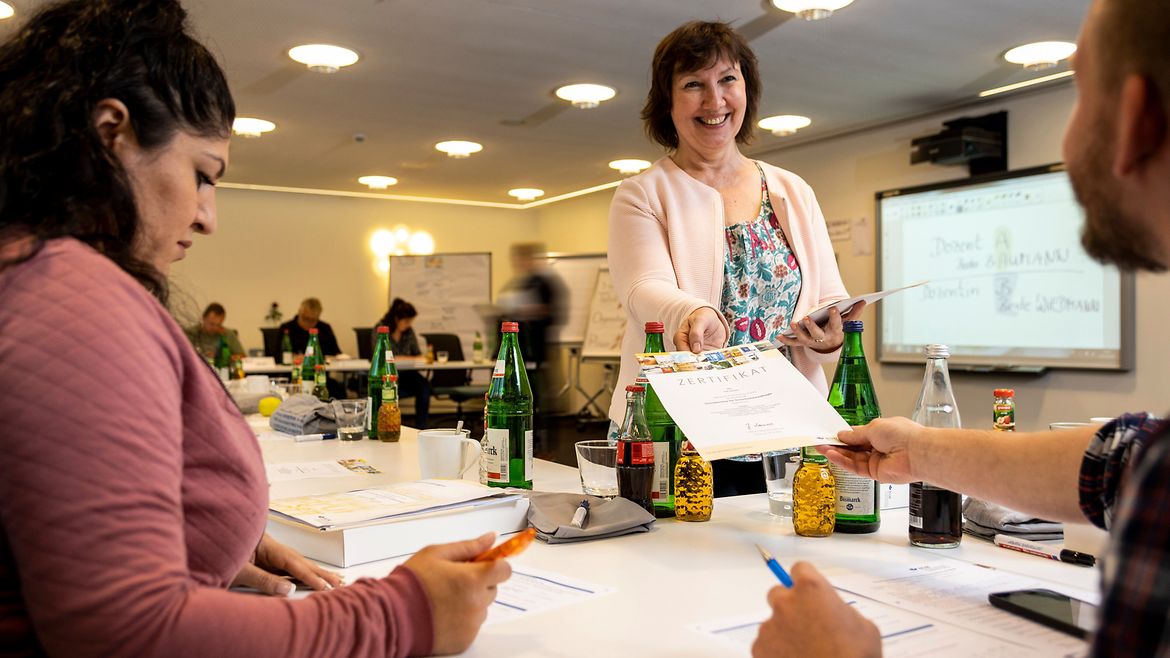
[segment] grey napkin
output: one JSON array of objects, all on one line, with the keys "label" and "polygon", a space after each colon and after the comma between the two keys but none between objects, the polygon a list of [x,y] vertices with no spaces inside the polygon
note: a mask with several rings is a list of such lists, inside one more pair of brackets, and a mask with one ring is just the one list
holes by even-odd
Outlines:
[{"label": "grey napkin", "polygon": [[992,539],[995,534],[1002,534],[1037,541],[1063,538],[1063,527],[1061,523],[1036,518],[1031,515],[1015,511],[990,502],[968,497],[963,505],[964,520],[963,529],[969,534],[986,539]]},{"label": "grey napkin", "polygon": [[[537,538],[550,544],[575,542],[621,536],[626,534],[647,532],[655,520],[654,516],[636,504],[623,498],[606,499],[582,494],[552,493],[531,493],[528,521],[537,531]],[[582,500],[589,500],[590,508],[583,528],[577,528],[570,525],[573,516]]]},{"label": "grey napkin", "polygon": [[297,394],[286,399],[274,412],[270,418],[270,427],[276,431],[294,435],[332,432],[337,430],[335,415],[332,406],[308,394]]}]

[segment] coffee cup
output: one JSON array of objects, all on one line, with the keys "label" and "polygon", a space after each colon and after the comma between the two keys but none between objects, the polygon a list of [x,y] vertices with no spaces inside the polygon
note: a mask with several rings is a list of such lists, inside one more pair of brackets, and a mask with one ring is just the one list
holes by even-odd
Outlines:
[{"label": "coffee cup", "polygon": [[462,429],[448,428],[422,430],[418,432],[418,447],[420,475],[422,479],[462,479],[467,472],[479,464],[481,446],[478,442],[469,438],[470,430]]}]

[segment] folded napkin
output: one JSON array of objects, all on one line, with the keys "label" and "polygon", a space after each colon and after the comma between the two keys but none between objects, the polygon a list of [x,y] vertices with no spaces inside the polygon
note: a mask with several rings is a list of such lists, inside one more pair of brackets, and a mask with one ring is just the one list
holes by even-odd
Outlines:
[{"label": "folded napkin", "polygon": [[1037,541],[1063,538],[1063,527],[1061,523],[1036,518],[1031,515],[1015,511],[990,502],[968,497],[963,504],[964,521],[963,530],[969,534],[986,539],[992,539],[995,534],[1002,534]]},{"label": "folded napkin", "polygon": [[[537,531],[537,538],[550,544],[575,542],[606,538],[648,531],[655,520],[654,516],[635,503],[623,498],[606,499],[582,494],[554,493],[531,493],[528,521]],[[590,506],[583,528],[576,528],[570,524],[573,516],[582,500],[589,500]]]},{"label": "folded napkin", "polygon": [[270,418],[270,427],[276,431],[294,435],[333,432],[338,428],[332,406],[309,394],[297,394],[288,398],[275,410]]}]

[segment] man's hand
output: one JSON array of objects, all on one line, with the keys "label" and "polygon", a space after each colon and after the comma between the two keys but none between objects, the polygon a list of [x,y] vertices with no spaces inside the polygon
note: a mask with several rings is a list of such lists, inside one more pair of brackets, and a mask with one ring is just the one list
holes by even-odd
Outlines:
[{"label": "man's hand", "polygon": [[475,563],[469,561],[492,546],[495,533],[488,533],[474,540],[425,547],[404,564],[411,569],[422,583],[430,600],[435,635],[433,649],[436,654],[462,653],[470,646],[487,615],[487,608],[495,598],[498,584],[507,580],[511,574],[511,568],[506,560]]},{"label": "man's hand", "polygon": [[811,564],[799,562],[790,570],[794,585],[791,589],[778,586],[769,591],[768,600],[774,615],[761,625],[752,649],[753,658],[773,658],[799,656],[830,656],[836,658],[868,658],[881,656],[881,636],[876,626],[843,601],[829,582]]},{"label": "man's hand", "polygon": [[886,483],[897,484],[918,481],[923,479],[915,473],[910,457],[910,444],[921,440],[925,428],[903,417],[877,419],[864,426],[838,432],[837,438],[848,447],[819,445],[816,449],[835,464],[857,474]]}]

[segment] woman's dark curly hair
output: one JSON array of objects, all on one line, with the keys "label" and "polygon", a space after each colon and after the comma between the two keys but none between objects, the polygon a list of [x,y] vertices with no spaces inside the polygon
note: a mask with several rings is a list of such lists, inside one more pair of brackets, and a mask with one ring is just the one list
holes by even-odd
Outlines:
[{"label": "woman's dark curly hair", "polygon": [[414,305],[400,298],[394,298],[387,312],[377,324],[381,326],[387,326],[393,334],[397,329],[397,324],[398,320],[417,317],[418,313]]},{"label": "woman's dark curly hair", "polygon": [[70,236],[91,246],[129,273],[165,304],[168,291],[164,276],[132,251],[141,225],[128,174],[100,138],[92,117],[98,101],[111,98],[125,103],[137,142],[146,150],[166,146],[180,130],[201,136],[228,137],[236,109],[224,73],[210,52],[187,32],[186,13],[177,0],[70,0],[52,4],[32,16],[16,35],[0,46],[0,246],[31,237],[30,248],[0,267],[32,258],[48,239]]}]

